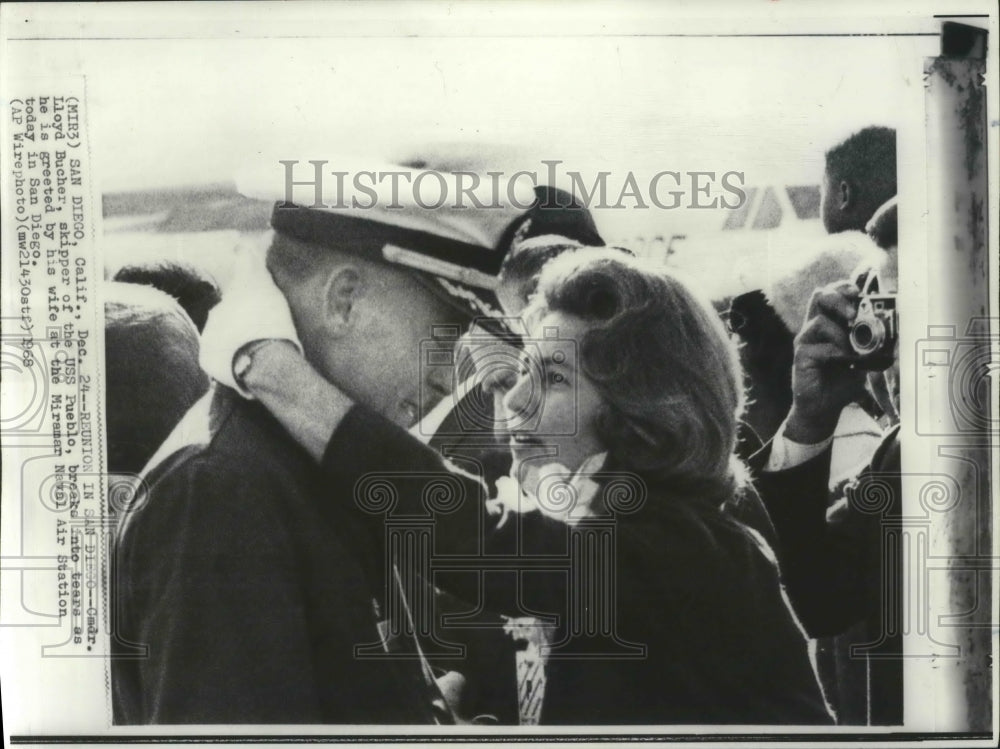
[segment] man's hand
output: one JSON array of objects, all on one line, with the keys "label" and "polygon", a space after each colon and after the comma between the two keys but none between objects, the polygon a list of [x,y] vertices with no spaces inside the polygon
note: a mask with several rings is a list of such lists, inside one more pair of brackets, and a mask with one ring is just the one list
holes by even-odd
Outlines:
[{"label": "man's hand", "polygon": [[860,397],[864,388],[865,372],[853,366],[859,358],[850,345],[849,330],[856,314],[860,291],[854,284],[845,281],[829,285],[815,291],[811,299],[803,328],[796,338],[792,382],[793,400],[784,431],[785,438],[803,444],[816,444],[832,436],[843,408]]},{"label": "man's hand", "polygon": [[203,369],[214,379],[236,390],[245,397],[252,398],[250,394],[236,379],[233,370],[237,354],[249,344],[266,339],[287,340],[301,355],[302,349],[287,300],[273,280],[265,265],[266,237],[254,241],[248,241],[235,249],[234,273],[223,289],[222,301],[212,309],[201,337],[199,362]]}]

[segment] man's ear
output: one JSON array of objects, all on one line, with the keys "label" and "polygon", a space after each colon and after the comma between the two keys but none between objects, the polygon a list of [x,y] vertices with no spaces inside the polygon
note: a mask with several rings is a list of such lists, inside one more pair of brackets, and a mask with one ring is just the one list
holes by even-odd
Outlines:
[{"label": "man's ear", "polygon": [[363,290],[363,277],[359,268],[352,265],[343,265],[333,269],[327,277],[323,289],[323,325],[332,335],[342,335],[356,322],[357,304]]},{"label": "man's ear", "polygon": [[853,206],[855,196],[851,184],[845,180],[841,180],[837,189],[837,198],[840,211],[845,211],[849,209]]}]

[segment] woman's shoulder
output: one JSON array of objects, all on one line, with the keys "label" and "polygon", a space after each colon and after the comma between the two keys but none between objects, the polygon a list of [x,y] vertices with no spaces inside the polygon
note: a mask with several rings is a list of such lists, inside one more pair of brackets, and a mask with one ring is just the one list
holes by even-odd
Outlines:
[{"label": "woman's shoulder", "polygon": [[777,563],[772,549],[760,533],[731,516],[718,501],[699,498],[671,496],[653,496],[643,511],[618,519],[616,533],[623,563],[629,566],[654,566],[658,571],[677,570],[686,572],[685,578],[704,577],[712,584],[722,584],[734,577],[744,581],[749,577],[764,577],[777,579]]}]

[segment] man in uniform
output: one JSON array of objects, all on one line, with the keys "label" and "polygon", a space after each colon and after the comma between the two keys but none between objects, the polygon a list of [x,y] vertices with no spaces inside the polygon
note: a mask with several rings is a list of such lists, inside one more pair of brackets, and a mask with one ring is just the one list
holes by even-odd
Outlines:
[{"label": "man in uniform", "polygon": [[[220,385],[187,415],[159,454],[160,461],[148,474],[149,499],[121,523],[114,576],[116,624],[112,680],[115,723],[428,723],[440,718],[431,705],[439,695],[418,646],[408,658],[358,657],[385,642],[378,624],[384,619],[386,570],[379,541],[347,510],[334,523],[316,511],[312,494],[324,490],[317,466],[261,406]],[[307,208],[279,200],[272,215],[273,239],[268,250],[268,267],[287,301],[305,355],[325,376],[355,398],[398,424],[410,426],[451,390],[446,367],[421,367],[421,346],[439,327],[462,328],[474,317],[492,313],[490,290],[503,258],[494,248],[518,214],[511,208],[470,211],[425,208],[392,195],[366,210]],[[267,337],[272,312],[261,299],[261,337]]]}]

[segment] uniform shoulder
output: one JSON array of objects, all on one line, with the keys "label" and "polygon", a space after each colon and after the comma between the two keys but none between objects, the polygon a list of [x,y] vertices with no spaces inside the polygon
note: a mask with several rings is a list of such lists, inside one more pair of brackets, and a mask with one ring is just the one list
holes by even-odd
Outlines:
[{"label": "uniform shoulder", "polygon": [[292,506],[302,500],[306,475],[278,449],[248,430],[242,435],[227,434],[235,425],[223,425],[223,430],[207,443],[187,446],[169,455],[146,478],[145,493],[119,524],[119,545],[132,546],[204,542],[224,546],[229,539],[245,543],[263,535],[275,539],[286,522]]}]

